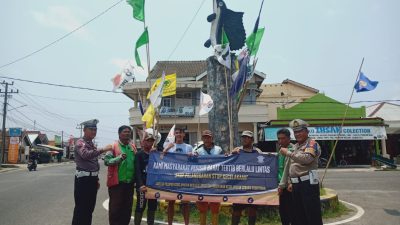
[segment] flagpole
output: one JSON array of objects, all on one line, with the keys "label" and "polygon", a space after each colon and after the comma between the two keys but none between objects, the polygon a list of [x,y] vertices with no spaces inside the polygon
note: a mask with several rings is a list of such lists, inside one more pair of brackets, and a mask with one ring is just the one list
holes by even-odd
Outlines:
[{"label": "flagpole", "polygon": [[[150,35],[147,35],[148,40],[146,44],[146,53],[147,61],[148,75],[147,79],[149,84],[149,92],[151,91],[151,87],[150,70]],[[155,119],[157,117],[159,117],[159,108],[158,106],[155,110],[155,114],[153,117],[153,136],[156,137],[155,135],[157,135],[155,131],[156,125],[155,121],[158,122],[158,118],[156,121]],[[143,20],[144,30],[146,30],[146,17],[145,15]],[[156,140],[153,144],[153,149],[155,146]],[[144,10],[144,16],[145,14],[145,7]]]},{"label": "flagpole", "polygon": [[[198,114],[198,118],[197,131],[197,135],[196,140],[197,138],[196,145],[198,143],[201,138],[198,137],[202,136],[200,134],[200,114]],[[200,106],[199,108],[199,113],[200,111]]]},{"label": "flagpole", "polygon": [[[251,58],[251,50],[253,49],[255,41],[257,36],[258,30],[259,21],[263,6],[264,0],[262,0],[262,1],[259,12],[256,22],[253,32],[254,33],[254,37],[251,48],[250,49],[249,54],[249,58]],[[240,93],[239,100],[237,106],[237,107],[238,112],[241,106],[242,101],[244,97],[245,91],[247,89],[249,81],[246,80],[244,85],[242,93]],[[253,59],[253,70],[252,75],[255,71],[255,60],[258,52],[256,52]],[[250,63],[250,60],[249,61]]]},{"label": "flagpole", "polygon": [[[327,170],[331,162],[337,146],[340,136],[342,133],[342,129],[344,125],[344,124],[351,101],[354,94],[354,85],[352,88],[352,92],[350,96],[349,100],[346,106],[345,112],[340,126],[339,132],[337,136],[331,153],[329,159],[325,168],[324,173],[321,180],[321,187],[323,186],[323,182],[327,172]],[[363,64],[364,60],[364,58],[363,56],[362,61],[357,74],[356,79],[354,83],[356,83],[359,78]]]},{"label": "flagpole", "polygon": [[232,109],[231,102],[229,97],[228,80],[227,70],[225,66],[224,67],[225,74],[226,92],[227,101],[228,111],[228,120],[229,134],[230,140],[229,144],[230,149],[228,150],[232,151],[233,149],[233,139],[232,122]]}]

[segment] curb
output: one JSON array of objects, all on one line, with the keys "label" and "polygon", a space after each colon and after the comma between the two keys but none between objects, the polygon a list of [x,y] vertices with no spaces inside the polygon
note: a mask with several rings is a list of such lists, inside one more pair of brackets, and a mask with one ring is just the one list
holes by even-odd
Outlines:
[{"label": "curb", "polygon": [[[0,173],[3,173],[18,170],[22,170],[27,169],[27,164],[2,164],[2,167],[0,167]],[[68,161],[66,162],[56,163],[38,164],[38,167],[36,168],[41,168],[57,166],[63,165],[67,165],[75,162],[73,161]]]}]

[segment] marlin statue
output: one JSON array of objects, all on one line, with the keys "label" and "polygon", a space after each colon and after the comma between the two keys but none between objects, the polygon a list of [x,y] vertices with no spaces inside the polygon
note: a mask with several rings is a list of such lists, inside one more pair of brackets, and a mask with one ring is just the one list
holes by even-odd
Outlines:
[{"label": "marlin statue", "polygon": [[207,17],[207,21],[211,23],[211,28],[210,37],[204,44],[205,47],[213,46],[214,48],[222,43],[223,31],[225,33],[229,41],[230,50],[239,50],[244,46],[246,35],[243,23],[243,12],[235,12],[227,8],[225,2],[222,0],[213,0],[213,13]]}]

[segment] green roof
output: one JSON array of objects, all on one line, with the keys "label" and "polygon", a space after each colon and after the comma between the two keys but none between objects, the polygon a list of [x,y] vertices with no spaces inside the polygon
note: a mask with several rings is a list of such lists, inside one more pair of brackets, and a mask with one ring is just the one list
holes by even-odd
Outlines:
[{"label": "green roof", "polygon": [[[288,109],[277,108],[277,120],[290,120],[298,118],[306,120],[311,119],[342,119],[344,115],[347,105],[328,97],[323,94],[316,94],[303,102],[296,105]],[[351,118],[366,118],[366,110],[364,106],[357,108],[349,107],[347,112],[346,119]]]},{"label": "green roof", "polygon": [[[384,126],[384,120],[381,118],[376,117],[378,118],[359,118],[347,119],[344,121],[344,125],[347,126],[351,125],[352,126],[362,125],[367,126],[365,125],[372,126]],[[342,119],[307,119],[306,122],[311,126],[333,126],[335,125],[340,126],[342,122]],[[291,120],[292,119],[288,120],[272,120],[269,122],[269,126],[272,127],[280,127],[285,126],[286,128]]]}]

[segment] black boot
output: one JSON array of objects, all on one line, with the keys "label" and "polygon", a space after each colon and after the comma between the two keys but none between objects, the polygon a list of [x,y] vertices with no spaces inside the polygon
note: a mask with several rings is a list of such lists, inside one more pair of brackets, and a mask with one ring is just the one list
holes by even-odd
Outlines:
[{"label": "black boot", "polygon": [[150,225],[154,225],[155,217],[155,211],[147,211],[147,224]]},{"label": "black boot", "polygon": [[141,225],[141,222],[143,213],[139,212],[135,212],[134,219],[134,225]]},{"label": "black boot", "polygon": [[232,221],[231,225],[239,225],[241,216],[239,215],[233,215],[232,217]]},{"label": "black boot", "polygon": [[248,219],[248,225],[255,225],[256,223],[256,216],[249,216]]}]

